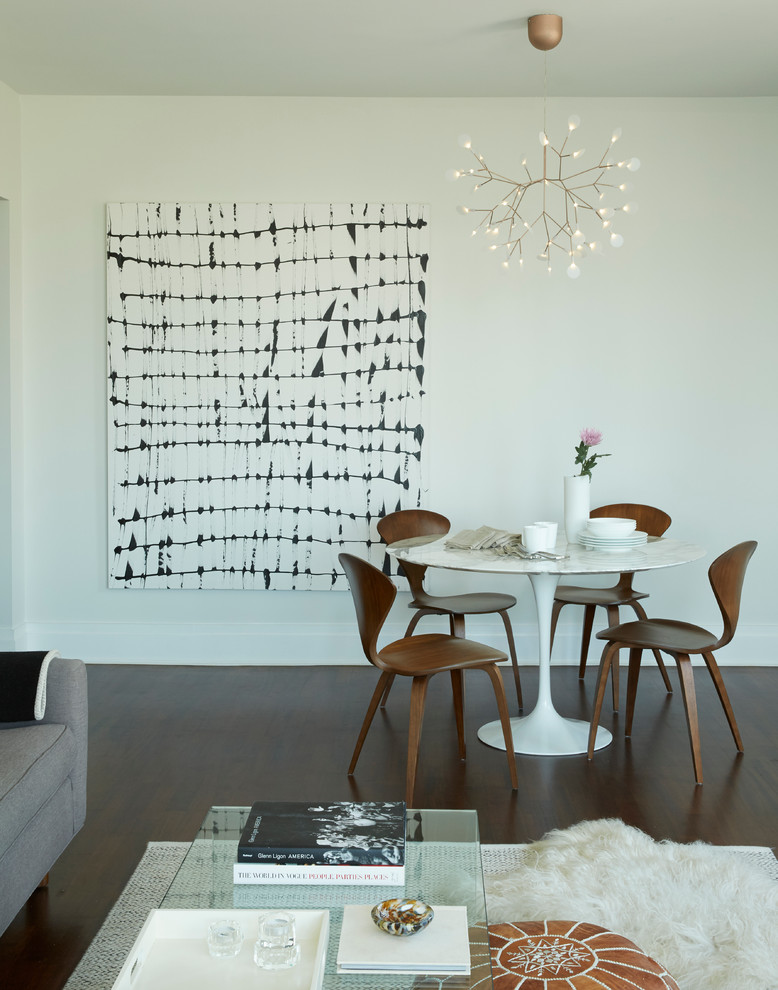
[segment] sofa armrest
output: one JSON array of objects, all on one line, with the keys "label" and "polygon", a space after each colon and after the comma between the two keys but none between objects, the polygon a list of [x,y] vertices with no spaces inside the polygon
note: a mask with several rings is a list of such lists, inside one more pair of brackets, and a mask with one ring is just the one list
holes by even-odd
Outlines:
[{"label": "sofa armrest", "polygon": [[85,665],[82,660],[54,657],[48,669],[46,710],[41,723],[66,724],[73,733],[76,744],[76,762],[72,780],[75,800],[75,826],[77,831],[85,821],[86,807],[87,751],[88,715],[87,677]]}]

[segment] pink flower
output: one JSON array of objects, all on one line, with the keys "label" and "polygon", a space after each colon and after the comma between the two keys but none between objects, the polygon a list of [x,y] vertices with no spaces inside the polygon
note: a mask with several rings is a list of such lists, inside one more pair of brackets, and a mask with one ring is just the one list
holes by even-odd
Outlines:
[{"label": "pink flower", "polygon": [[588,447],[594,446],[600,444],[603,438],[601,431],[593,428],[583,428],[580,432],[580,440]]}]

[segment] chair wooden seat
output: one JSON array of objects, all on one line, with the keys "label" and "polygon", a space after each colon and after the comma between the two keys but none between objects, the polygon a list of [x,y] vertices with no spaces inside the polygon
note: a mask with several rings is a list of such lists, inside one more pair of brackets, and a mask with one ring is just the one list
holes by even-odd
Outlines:
[{"label": "chair wooden seat", "polygon": [[619,588],[619,586],[604,588],[598,588],[568,585],[559,585],[555,592],[555,601],[567,604],[599,605],[601,606],[630,604],[634,601],[649,597],[648,593],[638,591],[631,588]]},{"label": "chair wooden seat", "polygon": [[475,614],[487,614],[508,609],[516,605],[517,599],[513,596],[505,594],[484,592],[477,592],[458,595],[436,596],[425,594],[415,597],[409,605],[410,608],[424,609],[431,613],[443,614],[460,613],[464,615]]},{"label": "chair wooden seat", "polygon": [[639,646],[643,649],[657,649],[669,652],[680,652],[697,653],[716,648],[717,638],[714,634],[700,626],[676,620],[654,618],[641,621],[634,621],[607,628],[596,634],[598,639],[628,642],[635,647]]},{"label": "chair wooden seat", "polygon": [[698,718],[691,655],[701,654],[713,681],[738,751],[743,753],[743,744],[731,704],[719,669],[713,654],[732,640],[737,626],[743,585],[747,566],[757,546],[756,541],[747,541],[737,545],[719,556],[711,565],[708,572],[710,584],[722,615],[723,631],[720,637],[702,627],[681,621],[666,619],[650,619],[614,625],[598,633],[596,637],[606,642],[600,663],[588,743],[588,758],[593,759],[596,734],[609,671],[621,648],[629,648],[629,662],[625,735],[630,737],[643,649],[661,650],[671,656],[677,664],[686,714],[696,783],[703,784]]},{"label": "chair wooden seat", "polygon": [[[425,565],[400,560],[399,567],[407,578],[411,589],[412,599],[408,606],[416,612],[407,626],[405,637],[411,636],[421,618],[427,615],[447,615],[452,636],[466,637],[465,615],[499,614],[504,625],[513,672],[518,709],[523,710],[523,701],[518,664],[512,628],[508,612],[518,602],[514,596],[500,593],[479,592],[444,596],[431,595],[424,588]],[[378,520],[377,529],[382,539],[388,544],[423,536],[445,536],[450,530],[450,521],[443,515],[428,510],[412,509],[393,512]],[[385,704],[391,685],[390,678],[381,705]]]},{"label": "chair wooden seat", "polygon": [[[559,615],[564,605],[575,604],[584,605],[584,614],[579,665],[579,679],[584,677],[595,613],[598,606],[606,608],[609,627],[619,624],[619,607],[625,605],[631,607],[639,619],[646,619],[646,613],[638,601],[649,596],[632,588],[633,573],[627,572],[621,574],[617,585],[607,588],[594,588],[560,584],[555,591],[551,622],[551,646],[552,650]],[[671,524],[671,517],[662,510],[652,506],[635,503],[616,503],[593,509],[589,515],[593,518],[623,518],[636,519],[636,529],[654,537],[661,537]],[[672,693],[672,686],[659,649],[654,655],[668,693]],[[619,686],[617,663],[612,666],[612,689],[614,710],[618,710]]]},{"label": "chair wooden seat", "polygon": [[390,578],[368,562],[349,554],[340,554],[338,558],[347,576],[354,602],[363,650],[367,659],[382,672],[371,699],[348,769],[349,775],[353,774],[364,742],[378,706],[395,676],[412,677],[406,777],[406,804],[412,805],[418,761],[424,708],[429,679],[437,673],[448,672],[451,679],[460,760],[465,758],[464,719],[464,670],[476,669],[485,671],[492,682],[505,742],[512,788],[517,789],[518,785],[510,719],[498,662],[508,659],[505,654],[488,646],[453,635],[433,634],[406,637],[377,649],[378,637],[398,591]]},{"label": "chair wooden seat", "polygon": [[460,669],[471,666],[475,663],[506,661],[507,657],[505,653],[482,644],[462,638],[444,634],[425,634],[412,637],[412,644],[405,638],[389,644],[379,651],[380,660],[391,664],[394,673],[407,676],[413,676],[424,671],[441,672]]}]

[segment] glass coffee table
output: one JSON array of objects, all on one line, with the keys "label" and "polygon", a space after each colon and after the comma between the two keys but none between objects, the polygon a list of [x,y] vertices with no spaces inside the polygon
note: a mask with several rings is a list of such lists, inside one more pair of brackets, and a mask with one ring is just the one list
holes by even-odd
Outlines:
[{"label": "glass coffee table", "polygon": [[[329,910],[330,930],[323,986],[325,990],[359,990],[363,987],[379,990],[400,990],[407,987],[469,987],[492,988],[486,910],[477,816],[475,811],[407,809],[405,886],[353,885],[273,885],[233,884],[233,870],[239,838],[251,808],[247,807],[211,807],[160,906],[164,909],[265,909],[272,908]],[[353,904],[372,905],[385,899],[404,896],[413,897],[433,905],[464,905],[467,909],[471,959],[471,976],[337,974],[336,963],[344,905]]]}]

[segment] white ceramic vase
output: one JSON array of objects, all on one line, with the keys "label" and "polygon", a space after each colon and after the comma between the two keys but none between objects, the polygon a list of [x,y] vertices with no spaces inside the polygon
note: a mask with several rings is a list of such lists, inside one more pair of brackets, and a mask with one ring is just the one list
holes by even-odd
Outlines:
[{"label": "white ceramic vase", "polygon": [[564,476],[564,520],[567,543],[577,543],[579,534],[587,527],[590,510],[590,478],[586,476]]}]

